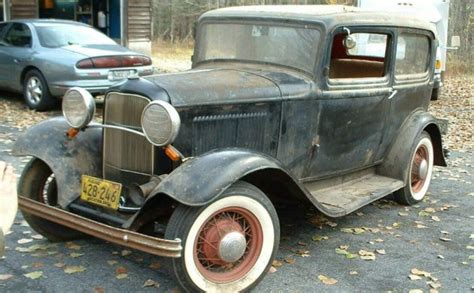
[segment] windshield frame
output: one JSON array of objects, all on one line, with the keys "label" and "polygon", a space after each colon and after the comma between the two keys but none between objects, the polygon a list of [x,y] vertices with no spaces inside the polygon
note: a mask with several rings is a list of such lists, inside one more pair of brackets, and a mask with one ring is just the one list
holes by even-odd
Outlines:
[{"label": "windshield frame", "polygon": [[77,24],[71,23],[73,24],[65,23],[42,23],[38,24],[33,24],[37,35],[38,42],[43,48],[47,48],[51,49],[60,48],[72,45],[83,45],[88,46],[86,45],[103,44],[98,42],[93,43],[77,44],[76,43],[72,44],[66,44],[59,46],[50,46],[45,43],[42,34],[41,30],[47,30],[52,28],[61,27],[62,29],[66,28],[66,32],[69,27],[74,27],[80,29],[88,30],[92,30],[99,35],[103,36],[106,39],[110,40],[111,42],[105,45],[118,45],[115,41],[106,35],[102,32],[98,30],[93,27],[87,25]]},{"label": "windshield frame", "polygon": [[[325,37],[323,28],[322,28],[320,23],[297,20],[287,20],[283,21],[280,19],[270,19],[235,17],[230,18],[206,18],[200,21],[197,29],[195,45],[193,57],[193,67],[203,64],[207,64],[223,62],[234,63],[259,64],[264,64],[292,69],[310,75],[313,79],[316,75],[316,68],[319,62],[318,55],[323,49]],[[319,34],[319,38],[315,52],[311,55],[313,58],[313,63],[311,67],[311,71],[301,68],[279,63],[265,61],[241,59],[224,59],[226,58],[218,59],[197,60],[197,56],[198,56],[203,47],[203,36],[204,32],[203,27],[207,24],[236,24],[259,25],[264,25],[295,28],[310,29],[317,30]]]}]

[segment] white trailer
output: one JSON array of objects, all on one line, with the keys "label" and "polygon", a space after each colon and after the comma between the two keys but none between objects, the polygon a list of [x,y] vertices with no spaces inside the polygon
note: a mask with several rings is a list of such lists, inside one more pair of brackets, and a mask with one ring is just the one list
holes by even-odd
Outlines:
[{"label": "white trailer", "polygon": [[[421,18],[434,24],[437,28],[439,39],[439,45],[437,51],[437,58],[435,72],[435,84],[432,96],[432,100],[437,100],[439,95],[439,89],[442,85],[442,77],[446,67],[446,57],[447,49],[453,48],[448,46],[448,31],[449,9],[450,0],[358,0],[357,6],[366,10],[399,12]],[[454,36],[452,40],[452,46],[455,47],[459,46],[459,37]]]}]

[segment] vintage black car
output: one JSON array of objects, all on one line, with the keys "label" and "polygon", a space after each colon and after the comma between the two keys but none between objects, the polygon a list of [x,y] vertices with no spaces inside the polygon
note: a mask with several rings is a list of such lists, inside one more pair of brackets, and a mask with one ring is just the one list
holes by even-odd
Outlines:
[{"label": "vintage black car", "polygon": [[96,107],[88,91],[78,88],[71,89],[63,99],[63,118],[50,119],[30,128],[16,143],[14,154],[34,156],[24,169],[19,188],[19,203],[26,219],[35,230],[52,240],[65,240],[79,237],[83,233],[153,254],[170,257],[169,267],[180,286],[189,291],[245,291],[256,285],[269,269],[279,244],[280,223],[274,205],[281,200],[297,199],[309,201],[322,213],[331,217],[343,216],[369,203],[393,193],[398,202],[411,205],[422,200],[427,192],[434,165],[446,166],[442,150],[442,138],[435,119],[427,111],[433,86],[436,34],[432,24],[399,15],[361,11],[353,7],[337,6],[259,6],[220,9],[206,13],[199,20],[192,69],[185,72],[130,79],[109,90],[105,98],[103,123],[91,122]]}]

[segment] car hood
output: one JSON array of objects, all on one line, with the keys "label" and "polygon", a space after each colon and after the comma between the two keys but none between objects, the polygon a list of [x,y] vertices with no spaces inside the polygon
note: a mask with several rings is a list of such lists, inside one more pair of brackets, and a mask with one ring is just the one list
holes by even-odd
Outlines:
[{"label": "car hood", "polygon": [[277,84],[270,79],[256,73],[231,69],[205,69],[201,70],[195,70],[179,73],[158,75],[145,78],[168,93],[171,104],[178,107],[183,106],[230,103],[252,101],[278,99],[282,98],[280,90]]},{"label": "car hood", "polygon": [[101,56],[122,55],[140,55],[133,52],[121,46],[117,45],[103,45],[97,44],[99,45],[73,45],[67,46],[60,48],[60,50],[80,54],[86,57],[97,57]]}]

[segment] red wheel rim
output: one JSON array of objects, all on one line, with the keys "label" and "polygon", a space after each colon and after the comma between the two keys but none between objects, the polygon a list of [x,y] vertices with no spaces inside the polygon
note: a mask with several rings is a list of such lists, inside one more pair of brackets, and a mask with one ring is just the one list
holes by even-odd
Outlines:
[{"label": "red wheel rim", "polygon": [[429,163],[429,155],[428,150],[425,145],[421,145],[416,151],[412,164],[411,173],[411,183],[412,191],[416,193],[422,190],[427,178],[422,178],[420,175],[420,166],[423,160],[424,160]]},{"label": "red wheel rim", "polygon": [[[229,283],[244,277],[254,266],[260,254],[263,243],[263,230],[256,216],[249,211],[239,207],[228,207],[220,210],[216,212],[207,219],[201,227],[194,244],[194,260],[199,271],[204,277],[210,281],[217,283]],[[245,251],[241,257],[235,262],[227,262],[220,257],[218,247],[220,242],[226,234],[232,232],[237,232],[241,233],[245,236],[246,244]]]}]

